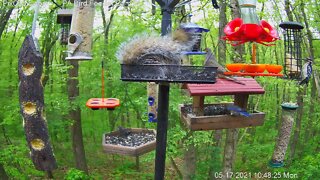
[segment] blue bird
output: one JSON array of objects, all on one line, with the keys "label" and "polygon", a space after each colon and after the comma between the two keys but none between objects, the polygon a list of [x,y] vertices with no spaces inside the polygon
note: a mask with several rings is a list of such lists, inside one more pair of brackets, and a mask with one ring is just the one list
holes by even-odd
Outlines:
[{"label": "blue bird", "polygon": [[302,76],[302,80],[299,83],[299,85],[309,84],[308,83],[312,75],[312,64],[313,60],[311,58],[307,58],[307,62],[303,65],[301,76]]},{"label": "blue bird", "polygon": [[239,115],[247,117],[249,117],[252,115],[248,113],[248,112],[241,108],[235,105],[229,105],[228,107],[227,105],[227,110],[229,110],[232,116],[233,115],[237,116]]}]

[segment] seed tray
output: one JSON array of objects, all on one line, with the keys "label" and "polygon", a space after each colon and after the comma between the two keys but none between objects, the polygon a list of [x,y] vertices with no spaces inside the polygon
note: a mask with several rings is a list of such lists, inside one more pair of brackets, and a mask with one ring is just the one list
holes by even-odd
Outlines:
[{"label": "seed tray", "polygon": [[190,66],[174,65],[151,64],[141,65],[135,65],[121,64],[121,80],[126,81],[150,82],[159,82],[182,83],[215,83],[217,74],[216,75],[217,67]]}]

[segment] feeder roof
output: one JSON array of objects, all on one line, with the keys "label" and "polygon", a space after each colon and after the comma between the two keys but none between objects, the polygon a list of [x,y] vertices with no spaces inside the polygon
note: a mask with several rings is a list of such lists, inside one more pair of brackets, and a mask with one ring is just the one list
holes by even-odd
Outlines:
[{"label": "feeder roof", "polygon": [[181,24],[180,27],[184,29],[193,29],[200,30],[202,32],[209,32],[210,30],[200,26],[194,23],[188,23],[186,24]]},{"label": "feeder roof", "polygon": [[73,11],[72,9],[59,9],[57,13],[57,23],[60,24],[71,24],[72,19],[72,15]]},{"label": "feeder roof", "polygon": [[287,103],[282,103],[281,105],[283,109],[288,110],[294,110],[298,108],[299,106],[295,103],[291,103],[285,102]]},{"label": "feeder roof", "polygon": [[280,23],[279,27],[280,27],[284,29],[303,29],[304,27],[301,23],[297,22],[288,21]]}]

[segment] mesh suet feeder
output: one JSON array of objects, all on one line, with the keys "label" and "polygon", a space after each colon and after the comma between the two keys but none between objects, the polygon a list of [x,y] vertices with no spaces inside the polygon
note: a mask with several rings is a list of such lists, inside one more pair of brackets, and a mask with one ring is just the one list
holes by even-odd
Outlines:
[{"label": "mesh suet feeder", "polygon": [[192,52],[185,52],[185,55],[191,55],[204,54],[206,53],[201,51],[202,34],[206,32],[208,32],[211,30],[202,27],[194,23],[188,23],[186,24],[181,24],[180,27],[181,28],[187,32],[191,34],[197,40],[194,46],[193,47]]},{"label": "mesh suet feeder", "polygon": [[68,39],[70,31],[71,24],[72,20],[72,9],[59,9],[57,13],[57,23],[60,24],[61,24],[60,41],[60,44],[63,45],[67,45],[68,43]]},{"label": "mesh suet feeder", "polygon": [[303,25],[297,22],[283,22],[279,25],[283,30],[284,42],[284,46],[285,50],[284,57],[285,61],[284,62],[284,71],[286,76],[290,79],[297,79],[297,80],[301,78],[302,62],[301,44],[302,40],[302,30],[304,27]]}]

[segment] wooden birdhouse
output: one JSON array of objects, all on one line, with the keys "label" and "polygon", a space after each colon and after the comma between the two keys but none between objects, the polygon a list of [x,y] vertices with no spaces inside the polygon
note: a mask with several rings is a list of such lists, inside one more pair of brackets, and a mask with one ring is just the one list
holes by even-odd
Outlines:
[{"label": "wooden birdhouse", "polygon": [[279,26],[283,29],[284,45],[285,50],[284,53],[284,72],[288,79],[300,79],[301,76],[302,62],[301,46],[302,40],[302,33],[303,25],[297,22],[282,22]]},{"label": "wooden birdhouse", "polygon": [[68,39],[70,31],[70,28],[72,20],[72,9],[59,9],[57,13],[57,23],[61,25],[60,40],[61,45],[67,45],[68,43]]}]

